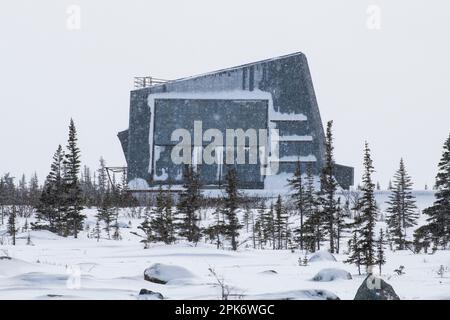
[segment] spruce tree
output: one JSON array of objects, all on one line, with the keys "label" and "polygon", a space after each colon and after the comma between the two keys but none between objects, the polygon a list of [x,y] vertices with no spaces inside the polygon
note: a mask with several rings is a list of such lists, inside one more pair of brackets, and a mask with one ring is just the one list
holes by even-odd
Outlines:
[{"label": "spruce tree", "polygon": [[4,219],[6,210],[7,210],[7,206],[15,203],[15,196],[16,190],[13,177],[11,177],[9,173],[6,173],[0,180],[0,202],[1,222],[2,226],[4,223]]},{"label": "spruce tree", "polygon": [[[259,204],[257,210],[258,215],[255,224],[255,228],[254,237],[258,238],[259,247],[262,248],[262,246],[266,244],[267,239],[265,236],[265,230],[266,214],[267,210],[266,203],[264,199],[262,199]],[[260,235],[257,233],[260,232]],[[256,244],[256,241],[253,242]]]},{"label": "spruce tree", "polygon": [[350,199],[346,198],[342,209],[343,211],[343,216],[349,218],[353,218],[351,206],[350,208]]},{"label": "spruce tree", "polygon": [[[94,230],[94,235],[97,241],[98,242],[99,242],[101,234],[100,223],[99,224],[99,219],[97,218],[96,224]],[[108,236],[109,238],[109,235]]]},{"label": "spruce tree", "polygon": [[423,249],[425,253],[428,253],[428,250],[431,245],[433,241],[433,236],[431,232],[430,233],[430,229],[429,225],[423,225],[415,230],[414,235],[414,239],[413,243],[414,247],[414,251],[419,254]]},{"label": "spruce tree", "polygon": [[140,241],[144,243],[144,249],[147,249],[152,241],[154,241],[154,237],[150,222],[152,218],[150,214],[150,212],[147,212],[142,223],[138,226],[138,229],[142,230],[144,233],[144,237],[145,238]]},{"label": "spruce tree", "polygon": [[394,181],[389,198],[387,211],[389,215],[387,219],[387,223],[389,227],[390,237],[397,245],[399,250],[403,250],[407,247],[406,234],[406,230],[411,227],[417,224],[416,220],[418,219],[417,207],[415,203],[415,198],[412,194],[412,181],[405,168],[403,160],[401,158],[399,168],[394,177]]},{"label": "spruce tree", "polygon": [[81,175],[80,183],[82,202],[85,205],[89,208],[93,205],[94,205],[95,198],[94,189],[94,184],[92,180],[91,171],[89,167],[85,165],[83,168]]},{"label": "spruce tree", "polygon": [[224,214],[226,218],[226,223],[225,227],[227,236],[230,238],[232,250],[237,250],[238,242],[239,230],[243,227],[239,222],[237,215],[237,212],[239,208],[240,195],[238,191],[238,182],[237,173],[234,167],[228,170],[225,179],[226,186],[225,187],[225,193],[223,209]]},{"label": "spruce tree", "polygon": [[164,226],[165,230],[163,240],[166,244],[169,244],[175,242],[176,238],[175,237],[174,222],[173,205],[173,201],[172,196],[169,191],[165,193],[164,204]]},{"label": "spruce tree", "polygon": [[263,241],[266,246],[267,241],[271,245],[274,250],[276,249],[276,234],[275,225],[274,208],[273,203],[271,203],[270,208],[270,209],[265,211],[262,220]]},{"label": "spruce tree", "polygon": [[316,243],[316,247],[318,251],[321,249],[321,242],[325,240],[325,233],[324,222],[326,223],[323,218],[322,213],[318,207],[316,207],[316,211],[313,214],[308,221],[309,222],[311,223],[313,231],[314,238]]},{"label": "spruce tree", "polygon": [[34,172],[29,182],[29,204],[34,207],[36,207],[38,204],[41,190],[40,190],[38,177],[36,172]]},{"label": "spruce tree", "polygon": [[436,188],[435,197],[435,201],[433,205],[423,211],[428,216],[427,221],[428,222],[421,231],[418,236],[423,236],[425,240],[427,233],[436,248],[440,246],[445,249],[448,245],[450,241],[450,134],[444,144],[442,156],[438,165],[438,172],[436,177],[435,190]]},{"label": "spruce tree", "polygon": [[18,230],[16,225],[17,209],[15,205],[12,205],[10,210],[9,212],[7,230],[8,234],[11,236],[12,240],[12,245],[16,245],[16,235]]},{"label": "spruce tree", "polygon": [[154,234],[154,241],[163,241],[165,235],[164,220],[164,195],[163,191],[162,186],[160,186],[156,198],[156,205],[153,211],[152,218],[151,216],[150,222],[150,226]]},{"label": "spruce tree", "polygon": [[106,166],[105,160],[101,156],[99,162],[99,167],[97,171],[98,173],[98,191],[100,200],[100,202],[103,197],[107,189],[108,185]]},{"label": "spruce tree", "polygon": [[109,188],[105,193],[101,201],[100,207],[98,209],[97,218],[99,221],[103,221],[105,225],[104,230],[105,230],[109,240],[110,238],[111,240],[111,227],[113,223],[115,216],[114,210],[112,206],[112,204],[113,200]]},{"label": "spruce tree", "polygon": [[31,224],[33,229],[46,229],[52,232],[55,232],[62,236],[63,232],[63,226],[62,226],[64,210],[64,191],[65,193],[63,164],[64,160],[64,153],[61,146],[59,145],[53,157],[53,161],[51,165],[51,169],[44,184],[43,189],[36,207],[36,219],[37,221]]},{"label": "spruce tree", "polygon": [[122,238],[120,232],[120,228],[117,218],[116,219],[116,220],[113,226],[114,230],[114,232],[112,238],[115,240],[122,240]]},{"label": "spruce tree", "polygon": [[82,204],[82,195],[78,176],[80,171],[80,151],[77,145],[77,134],[75,125],[73,120],[71,118],[69,128],[69,136],[67,146],[67,151],[65,155],[64,164],[66,168],[66,173],[64,177],[65,195],[65,202],[64,200],[65,208],[65,215],[64,219],[66,230],[65,230],[68,235],[72,235],[77,238],[79,231],[82,230],[82,224],[85,218],[81,211],[83,209]]},{"label": "spruce tree", "polygon": [[[307,168],[307,175],[306,184],[304,188],[304,213],[306,220],[303,225],[303,232],[304,246],[308,251],[313,252],[320,249],[320,242],[323,238],[323,233],[322,218],[321,214],[319,210],[319,204],[314,185],[314,178],[312,165],[310,164]],[[294,232],[298,235],[301,231],[297,228]]]},{"label": "spruce tree", "polygon": [[305,218],[307,218],[312,215],[317,208],[318,204],[314,183],[313,166],[312,164],[309,164],[307,168],[307,175],[305,188],[304,201],[304,210]]},{"label": "spruce tree", "polygon": [[172,198],[169,191],[164,192],[160,186],[158,194],[156,198],[156,207],[153,213],[153,216],[150,221],[150,226],[153,231],[154,235],[154,240],[163,242],[169,244],[175,241],[174,232],[173,222],[172,205],[173,207]]},{"label": "spruce tree", "polygon": [[325,162],[321,174],[321,189],[320,196],[324,221],[325,223],[324,228],[328,235],[329,239],[330,252],[335,253],[335,242],[336,234],[335,225],[336,203],[335,195],[337,188],[337,183],[334,177],[334,167],[335,167],[333,150],[334,152],[332,129],[332,120],[327,123],[325,147]]},{"label": "spruce tree", "polygon": [[304,184],[302,180],[301,164],[298,160],[297,166],[292,179],[288,180],[290,186],[293,191],[291,196],[294,202],[295,208],[300,218],[300,224],[297,230],[296,228],[297,239],[299,244],[300,250],[303,250],[304,245],[303,244],[304,241],[303,236],[304,227],[305,211],[305,205],[306,199],[305,201],[306,194]]},{"label": "spruce tree", "polygon": [[348,259],[343,262],[347,263],[354,264],[357,266],[358,270],[358,274],[361,275],[361,266],[363,263],[362,251],[360,246],[360,242],[358,239],[358,234],[357,229],[354,229],[352,233],[352,238],[348,241],[349,255]]},{"label": "spruce tree", "polygon": [[222,244],[221,236],[225,235],[225,223],[223,219],[221,218],[223,209],[222,211],[220,204],[213,213],[214,219],[214,223],[210,226],[204,231],[206,235],[208,235],[211,240],[211,241],[215,241],[217,249],[219,249]]},{"label": "spruce tree", "polygon": [[287,228],[288,222],[288,217],[285,209],[282,202],[281,195],[279,195],[275,204],[275,215],[274,226],[276,238],[276,249],[282,249],[287,247],[287,240],[288,232]]},{"label": "spruce tree", "polygon": [[27,182],[25,174],[22,174],[20,181],[19,179],[19,184],[17,190],[18,205],[19,204],[20,204],[24,205],[28,203],[28,191]]},{"label": "spruce tree", "polygon": [[384,251],[384,247],[385,243],[383,230],[381,229],[380,228],[379,237],[377,241],[377,254],[376,261],[378,265],[379,269],[379,273],[381,276],[382,270],[382,264],[383,266],[386,262],[386,259]]},{"label": "spruce tree", "polygon": [[393,242],[391,238],[390,237],[389,229],[387,226],[385,229],[386,241],[387,245],[388,245],[390,250],[393,251],[394,251],[393,244]]},{"label": "spruce tree", "polygon": [[362,195],[360,199],[359,208],[360,206],[361,215],[358,222],[359,226],[359,244],[362,254],[362,264],[366,266],[366,270],[369,271],[370,267],[374,265],[376,261],[375,252],[374,230],[377,217],[378,210],[374,195],[375,185],[372,180],[372,174],[374,171],[373,162],[371,158],[369,146],[366,141],[364,152],[364,172],[362,180],[363,184],[361,188]]},{"label": "spruce tree", "polygon": [[247,204],[245,207],[243,218],[243,224],[244,224],[246,228],[246,232],[248,233],[249,232],[249,228],[251,217],[251,210],[249,206]]},{"label": "spruce tree", "polygon": [[137,205],[138,203],[136,199],[133,196],[129,189],[127,180],[127,176],[126,171],[123,171],[122,173],[120,186],[119,197],[119,203],[118,203],[120,207],[133,207]]},{"label": "spruce tree", "polygon": [[178,235],[185,238],[190,242],[196,243],[200,240],[201,232],[199,225],[199,218],[198,214],[201,204],[201,192],[200,188],[201,186],[199,173],[194,170],[192,166],[186,164],[184,172],[184,180],[183,189],[180,195],[177,207],[177,214],[179,217],[179,222],[177,223]]},{"label": "spruce tree", "polygon": [[[348,217],[345,208],[345,206],[349,206],[348,201],[344,206],[344,208],[342,208],[341,203],[341,198],[339,197],[337,201],[336,208],[336,217],[335,221],[336,227],[336,253],[340,253],[340,242],[343,236],[344,232],[348,229],[349,225],[349,223],[348,225],[344,219]],[[347,213],[349,210],[348,208]]]},{"label": "spruce tree", "polygon": [[257,218],[255,218],[255,210],[251,210],[251,220],[252,234],[251,239],[252,237],[253,248],[256,249],[256,241],[257,237],[256,228],[256,224]]},{"label": "spruce tree", "polygon": [[255,229],[254,234],[255,232],[254,246],[260,249],[262,249],[263,245],[263,241],[264,241],[263,237],[262,222],[261,217],[258,217],[255,222]]},{"label": "spruce tree", "polygon": [[361,266],[363,263],[363,255],[362,251],[363,251],[361,244],[362,244],[361,237],[362,239],[361,233],[361,229],[363,225],[362,222],[362,215],[360,214],[361,204],[360,198],[359,196],[355,198],[354,206],[352,209],[355,213],[353,218],[353,222],[347,225],[351,228],[351,237],[348,243],[349,255],[348,259],[343,262],[357,265],[359,275],[361,275]]}]

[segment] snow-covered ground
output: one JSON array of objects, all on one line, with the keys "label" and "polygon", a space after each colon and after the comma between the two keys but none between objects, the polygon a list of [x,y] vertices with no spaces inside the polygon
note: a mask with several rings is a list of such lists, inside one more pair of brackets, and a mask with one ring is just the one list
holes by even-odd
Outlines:
[{"label": "snow-covered ground", "polygon": [[[120,220],[125,227],[131,221],[131,228],[121,228],[122,240],[94,239],[88,238],[85,230],[77,239],[60,237],[45,231],[30,231],[32,245],[26,245],[28,232],[20,233],[16,246],[9,245],[7,237],[3,236],[4,244],[0,246],[0,256],[7,256],[12,259],[0,258],[0,299],[137,299],[140,289],[146,289],[162,293],[166,299],[220,299],[220,289],[208,269],[212,267],[231,289],[232,299],[273,299],[284,298],[313,299],[315,290],[324,290],[343,299],[352,299],[365,276],[359,276],[355,266],[342,263],[348,257],[344,254],[335,254],[336,261],[315,261],[306,266],[299,266],[298,259],[305,256],[298,251],[282,250],[256,250],[242,245],[237,252],[216,249],[214,245],[201,242],[195,247],[185,243],[171,245],[155,244],[148,249],[144,249],[139,237],[133,234],[142,220],[129,218],[123,210]],[[439,250],[434,254],[414,254],[410,251],[387,252],[387,263],[383,267],[382,278],[391,284],[401,299],[450,299],[450,251]],[[190,272],[177,272],[167,284],[158,284],[144,280],[144,270],[157,263],[185,268]],[[349,272],[353,277],[349,280],[344,277],[330,281],[313,281],[314,276],[323,269],[341,269]],[[416,192],[421,210],[433,202],[433,192]],[[93,228],[95,210],[86,208],[87,221]],[[382,210],[388,193],[379,192],[377,198]],[[442,278],[437,273],[441,265],[448,269]],[[398,275],[393,271],[402,265],[406,274]],[[248,237],[244,228],[240,241]],[[19,219],[19,226],[24,225],[24,219]],[[185,274],[182,278],[177,279],[176,274]],[[383,222],[379,222],[379,227],[384,227]],[[5,230],[1,226],[0,236]],[[426,218],[421,216],[420,223]],[[203,212],[206,217],[210,212]]]}]

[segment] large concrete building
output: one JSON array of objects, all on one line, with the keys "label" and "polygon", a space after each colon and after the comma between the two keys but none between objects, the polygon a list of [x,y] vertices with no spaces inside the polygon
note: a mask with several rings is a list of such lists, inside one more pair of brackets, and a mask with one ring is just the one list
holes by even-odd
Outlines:
[{"label": "large concrete building", "polygon": [[[324,131],[306,58],[302,52],[221,70],[205,74],[152,85],[131,91],[129,128],[118,134],[128,166],[128,179],[132,188],[137,189],[151,188],[163,184],[178,185],[182,184],[184,164],[174,163],[171,155],[179,141],[172,136],[176,129],[185,129],[194,136],[198,128],[194,128],[194,123],[201,121],[202,132],[212,129],[217,129],[226,137],[226,129],[258,130],[267,129],[268,141],[274,141],[271,131],[278,130],[278,158],[271,155],[264,161],[258,157],[257,163],[234,164],[239,176],[241,189],[269,189],[286,184],[286,179],[292,175],[299,160],[304,173],[309,165],[315,174],[319,174],[324,162]],[[217,162],[207,164],[195,160],[205,188],[220,188],[229,165],[223,164],[225,155],[220,155],[226,147],[223,141],[223,149],[215,148]],[[349,188],[353,183],[353,168],[336,164],[335,177],[342,188]],[[195,148],[205,149],[208,141],[197,141],[192,148],[191,158],[199,152]],[[276,169],[271,176],[263,169],[275,164]],[[251,143],[249,138],[243,147],[247,153]],[[262,141],[258,139],[257,146],[262,147]]]}]

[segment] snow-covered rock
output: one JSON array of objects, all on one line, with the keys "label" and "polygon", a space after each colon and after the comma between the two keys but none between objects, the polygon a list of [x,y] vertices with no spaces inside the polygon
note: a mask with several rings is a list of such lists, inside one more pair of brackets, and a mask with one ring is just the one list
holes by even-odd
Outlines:
[{"label": "snow-covered rock", "polygon": [[278,272],[274,270],[266,270],[259,273],[264,274],[273,275],[278,274]]},{"label": "snow-covered rock", "polygon": [[318,281],[325,282],[332,281],[340,279],[350,280],[352,277],[350,273],[342,269],[334,268],[327,268],[319,271],[312,279],[314,281]]},{"label": "snow-covered rock", "polygon": [[47,294],[46,297],[50,298],[54,298],[61,299],[65,296],[57,294]]},{"label": "snow-covered rock", "polygon": [[310,257],[308,261],[310,262],[327,261],[337,261],[335,257],[330,253],[327,251],[320,251],[316,252]]},{"label": "snow-covered rock", "polygon": [[145,289],[141,289],[139,293],[139,295],[138,299],[143,300],[160,300],[164,299],[163,295],[160,293]]},{"label": "snow-covered rock", "polygon": [[178,266],[169,265],[158,263],[156,263],[144,271],[144,279],[148,281],[160,284],[165,284],[169,282],[174,280],[185,279],[194,277],[194,275],[188,270],[182,267]]},{"label": "snow-covered rock", "polygon": [[369,275],[363,282],[360,286],[355,296],[354,300],[400,300],[399,296],[396,293],[391,285],[390,285],[382,279],[371,275]]}]

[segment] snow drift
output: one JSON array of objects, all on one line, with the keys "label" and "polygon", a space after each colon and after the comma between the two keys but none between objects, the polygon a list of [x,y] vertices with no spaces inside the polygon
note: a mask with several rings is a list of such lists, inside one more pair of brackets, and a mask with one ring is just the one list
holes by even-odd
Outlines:
[{"label": "snow drift", "polygon": [[342,269],[334,268],[327,268],[319,271],[312,279],[314,281],[326,282],[341,279],[349,280],[353,278],[352,277],[350,273]]},{"label": "snow drift", "polygon": [[167,265],[159,263],[156,263],[144,271],[144,279],[148,281],[160,284],[166,284],[171,281],[182,279],[194,278],[194,275],[190,271],[184,268],[179,266]]},{"label": "snow drift", "polygon": [[309,262],[328,261],[337,261],[335,257],[330,253],[327,251],[319,251],[315,253],[309,258]]}]

